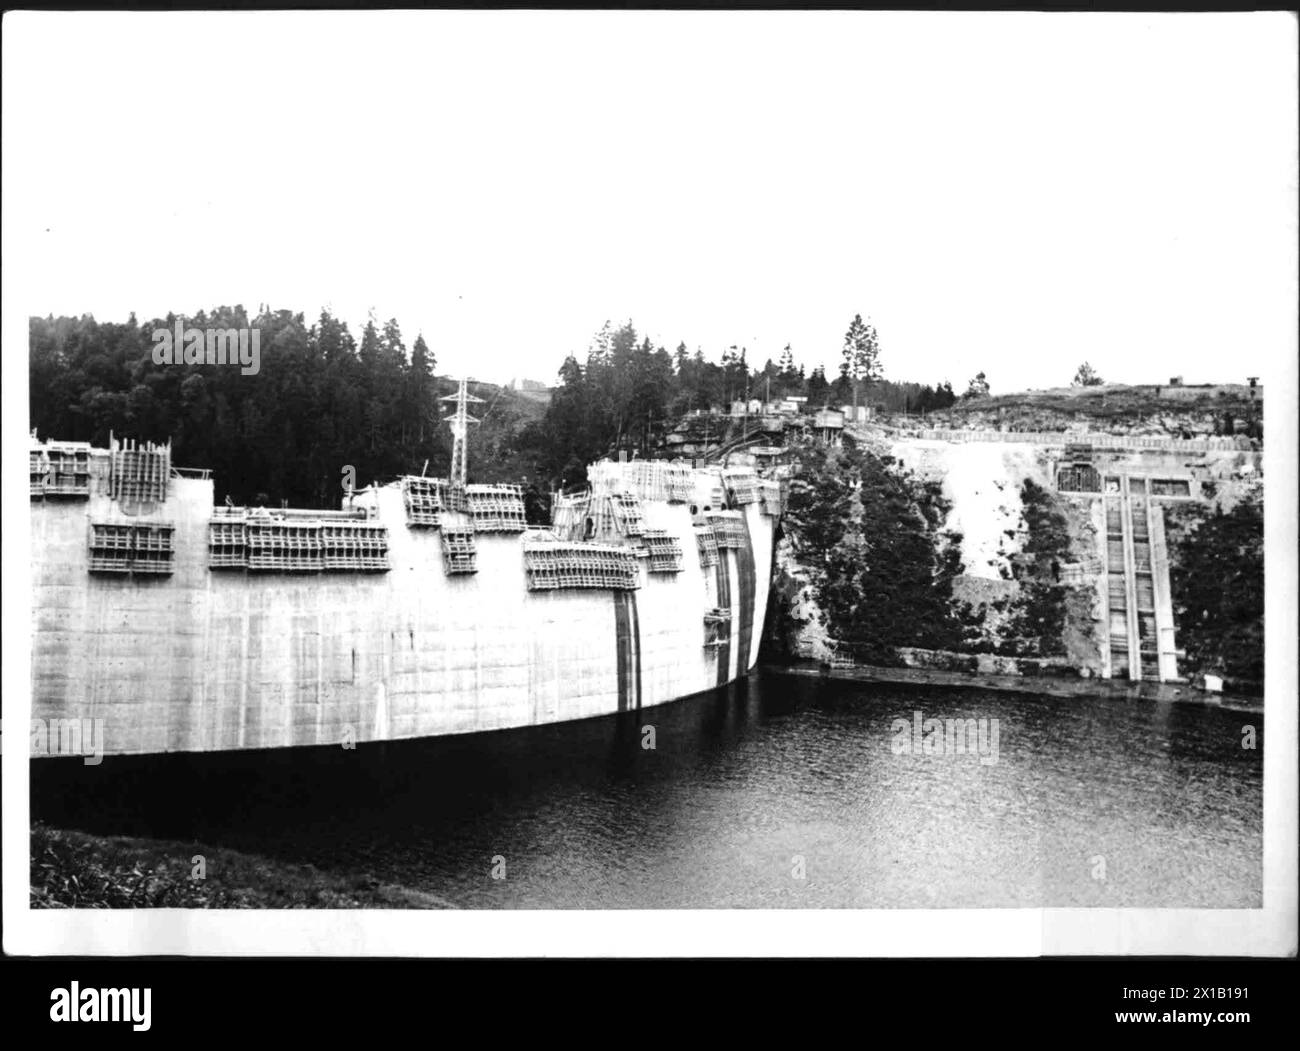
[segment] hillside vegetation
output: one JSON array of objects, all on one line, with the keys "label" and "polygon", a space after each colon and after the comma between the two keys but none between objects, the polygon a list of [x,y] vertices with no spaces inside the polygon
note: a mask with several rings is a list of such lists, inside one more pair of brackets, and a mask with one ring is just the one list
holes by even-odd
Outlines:
[{"label": "hillside vegetation", "polygon": [[[792,484],[785,523],[797,572],[804,580],[824,633],[859,659],[880,665],[898,662],[902,648],[1072,663],[1066,641],[1072,633],[1092,631],[1091,590],[1061,581],[1061,566],[1077,560],[1077,541],[1059,496],[1026,477],[1010,502],[1021,508],[1004,540],[1011,550],[999,552],[999,576],[992,581],[967,576],[965,537],[954,525],[953,504],[940,479],[914,470],[883,450],[847,446],[835,448],[805,442],[794,450],[799,470]],[[787,616],[806,598],[787,580],[779,585]],[[1003,484],[991,477],[985,484],[996,489]]]},{"label": "hillside vegetation", "polygon": [[[1206,388],[1108,385],[1064,388],[961,399],[949,407],[925,414],[923,426],[939,428],[987,428],[1026,431],[1054,431],[1078,429],[1115,433],[1192,438],[1225,435],[1262,436],[1262,391],[1256,391],[1254,399],[1246,385],[1220,385]],[[913,418],[907,422],[915,424],[923,421]]]},{"label": "hillside vegetation", "polygon": [[[245,375],[239,366],[155,362],[153,332],[175,328],[176,315],[145,322],[99,323],[92,316],[29,319],[30,425],[41,438],[86,441],[105,447],[110,435],[173,443],[173,464],[212,469],[217,501],[229,496],[236,504],[288,502],[297,507],[338,507],[346,468],[352,468],[358,487],[421,470],[427,459],[429,473],[445,475],[450,461],[450,436],[443,418],[450,410],[440,397],[454,392],[456,383],[434,376],[435,353],[418,334],[409,349],[396,319],[380,325],[371,317],[356,340],[346,324],[325,311],[310,325],[301,313],[267,308],[252,316],[240,306],[220,307],[184,318],[186,328],[258,328],[261,349],[257,372]],[[469,390],[485,401],[472,412],[484,422],[469,431],[470,474],[481,480],[519,479],[536,473],[536,451],[520,441],[524,429],[545,417],[546,399],[484,384],[473,384]]]}]

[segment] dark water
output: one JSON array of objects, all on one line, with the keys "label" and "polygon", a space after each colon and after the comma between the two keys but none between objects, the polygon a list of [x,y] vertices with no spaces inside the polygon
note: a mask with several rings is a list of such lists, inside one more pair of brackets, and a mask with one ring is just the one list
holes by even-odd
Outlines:
[{"label": "dark water", "polygon": [[[949,907],[1115,906],[1259,908],[1262,900],[1262,716],[1187,705],[829,681],[761,672],[732,687],[636,714],[533,729],[391,745],[255,753],[241,756],[108,759],[98,768],[61,760],[34,764],[33,811],[53,824],[102,832],[193,839],[350,874],[361,872],[437,895],[468,908]],[[998,720],[997,756],[910,754],[911,721],[918,709],[926,717]],[[895,718],[908,722],[906,755],[893,751]],[[1241,748],[1245,724],[1256,726],[1257,749]],[[494,859],[503,859],[505,879],[492,879]],[[642,747],[652,726],[655,748]]]}]

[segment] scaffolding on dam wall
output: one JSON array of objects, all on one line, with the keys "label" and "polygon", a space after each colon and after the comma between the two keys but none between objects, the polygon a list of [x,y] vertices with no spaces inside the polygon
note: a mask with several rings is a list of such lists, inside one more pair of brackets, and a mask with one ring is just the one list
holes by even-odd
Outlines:
[{"label": "scaffolding on dam wall", "polygon": [[211,570],[242,570],[277,573],[380,572],[390,569],[388,528],[382,523],[365,519],[365,512],[299,511],[287,508],[275,513],[264,509],[216,508],[209,526],[208,565]]},{"label": "scaffolding on dam wall", "polygon": [[713,529],[708,525],[696,525],[694,529],[697,545],[697,549],[701,569],[716,567],[719,563],[719,549]]},{"label": "scaffolding on dam wall", "polygon": [[606,545],[557,540],[531,540],[524,543],[524,564],[528,590],[590,589],[632,590],[640,587],[639,570],[636,555],[627,548]]},{"label": "scaffolding on dam wall", "polygon": [[704,512],[704,520],[712,531],[718,548],[743,549],[746,543],[747,535],[742,512],[724,510]]},{"label": "scaffolding on dam wall", "polygon": [[588,479],[593,493],[626,493],[642,500],[675,503],[689,502],[693,491],[692,467],[684,463],[653,460],[634,460],[627,462],[602,461],[588,466]]},{"label": "scaffolding on dam wall", "polygon": [[649,562],[648,569],[650,573],[680,573],[683,569],[683,554],[680,541],[665,530],[646,530],[643,538],[646,545]]},{"label": "scaffolding on dam wall", "polygon": [[[390,740],[507,728],[598,716],[666,702],[730,681],[753,666],[767,603],[765,575],[720,597],[716,577],[687,563],[693,535],[700,561],[722,562],[715,530],[698,512],[728,506],[722,473],[662,462],[594,466],[594,491],[558,502],[555,528],[528,530],[520,488],[410,475],[346,493],[338,510],[215,506],[211,472],[172,467],[169,446],[34,444],[30,460],[34,571],[33,712],[60,719],[88,701],[114,722],[112,754],[218,751],[332,744],[354,733],[357,740]],[[769,567],[777,495],[754,482],[754,500],[716,530],[757,566]]]}]

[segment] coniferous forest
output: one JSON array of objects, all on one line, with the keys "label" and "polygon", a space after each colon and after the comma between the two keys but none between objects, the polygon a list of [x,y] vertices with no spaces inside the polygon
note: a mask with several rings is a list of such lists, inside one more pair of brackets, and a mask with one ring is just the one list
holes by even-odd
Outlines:
[{"label": "coniferous forest", "polygon": [[[455,377],[436,377],[436,351],[418,333],[409,343],[397,320],[367,319],[358,336],[327,310],[313,320],[293,311],[222,306],[183,317],[190,328],[256,328],[260,330],[260,368],[253,376],[234,366],[154,362],[154,331],[175,328],[176,314],[150,321],[100,322],[90,316],[30,318],[30,426],[42,437],[106,444],[110,433],[142,440],[173,441],[173,463],[212,469],[218,501],[228,495],[236,504],[286,500],[295,507],[337,506],[344,467],[353,467],[360,486],[423,470],[445,475],[451,455],[446,403],[437,399],[455,390]],[[553,378],[549,403],[484,384],[472,385],[483,424],[470,430],[470,473],[479,480],[526,481],[541,488],[581,483],[587,463],[620,448],[649,456],[672,421],[691,411],[725,408],[735,401],[805,396],[810,406],[850,403],[857,387],[863,402],[888,411],[922,412],[946,407],[955,401],[951,386],[884,381],[875,360],[874,332],[857,317],[838,351],[839,373],[831,382],[820,364],[808,372],[787,345],[776,361],[750,362],[746,346],[727,347],[716,362],[682,341],[671,351],[638,334],[633,322],[602,326],[585,350],[567,355]]]}]

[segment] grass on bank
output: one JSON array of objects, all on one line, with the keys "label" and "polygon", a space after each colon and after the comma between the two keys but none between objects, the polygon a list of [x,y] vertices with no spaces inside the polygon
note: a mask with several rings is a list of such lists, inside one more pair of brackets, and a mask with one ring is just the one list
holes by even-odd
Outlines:
[{"label": "grass on bank", "polygon": [[[118,908],[253,908],[257,909],[444,908],[452,906],[437,896],[382,882],[367,874],[341,876],[320,871],[313,866],[286,863],[201,844],[130,837],[104,837],[77,831],[55,829],[38,822],[31,830],[31,904],[33,908],[113,909]],[[195,878],[195,856],[203,857],[203,878]]]}]

